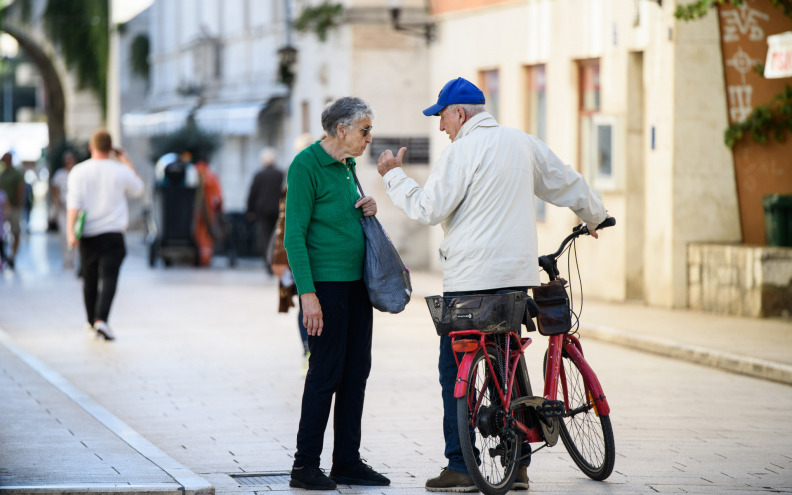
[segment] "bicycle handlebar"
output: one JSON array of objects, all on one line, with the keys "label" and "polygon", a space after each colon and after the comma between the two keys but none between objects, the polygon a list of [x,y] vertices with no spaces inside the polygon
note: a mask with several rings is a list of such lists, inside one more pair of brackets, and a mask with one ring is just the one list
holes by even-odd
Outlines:
[{"label": "bicycle handlebar", "polygon": [[[591,235],[587,225],[582,223],[573,228],[572,233],[565,238],[556,252],[546,255],[540,256],[538,261],[540,266],[549,276],[551,280],[555,280],[559,274],[557,266],[557,259],[565,249],[567,244],[581,235]],[[616,225],[615,217],[608,217],[594,229],[598,230]]]}]

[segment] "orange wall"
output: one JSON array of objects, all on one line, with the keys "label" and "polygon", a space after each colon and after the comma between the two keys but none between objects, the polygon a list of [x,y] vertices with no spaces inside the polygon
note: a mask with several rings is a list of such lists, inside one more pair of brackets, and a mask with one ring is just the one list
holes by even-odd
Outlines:
[{"label": "orange wall", "polygon": [[472,9],[480,7],[489,6],[510,2],[514,0],[431,0],[431,6],[432,14],[437,15],[452,12]]}]

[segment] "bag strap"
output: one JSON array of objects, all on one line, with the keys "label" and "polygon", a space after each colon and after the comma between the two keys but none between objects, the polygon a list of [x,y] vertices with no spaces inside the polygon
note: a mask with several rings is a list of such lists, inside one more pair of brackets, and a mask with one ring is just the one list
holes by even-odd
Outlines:
[{"label": "bag strap", "polygon": [[361,194],[361,197],[365,197],[365,193],[363,192],[362,187],[356,175],[354,167],[350,167],[353,177],[358,188]]}]

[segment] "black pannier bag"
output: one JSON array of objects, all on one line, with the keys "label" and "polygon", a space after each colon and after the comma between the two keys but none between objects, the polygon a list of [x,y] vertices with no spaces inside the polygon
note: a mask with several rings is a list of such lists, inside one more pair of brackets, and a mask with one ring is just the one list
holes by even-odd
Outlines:
[{"label": "black pannier bag", "polygon": [[562,279],[558,279],[534,288],[533,289],[533,298],[538,308],[538,330],[540,334],[547,336],[562,334],[570,331],[572,325],[571,320],[570,301],[565,286],[566,281]]},{"label": "black pannier bag", "polygon": [[489,294],[454,296],[430,296],[425,298],[438,335],[442,336],[456,330],[479,330],[487,332],[500,333],[514,331],[519,331],[526,311],[526,304],[529,298],[526,293],[517,291],[500,294]]}]

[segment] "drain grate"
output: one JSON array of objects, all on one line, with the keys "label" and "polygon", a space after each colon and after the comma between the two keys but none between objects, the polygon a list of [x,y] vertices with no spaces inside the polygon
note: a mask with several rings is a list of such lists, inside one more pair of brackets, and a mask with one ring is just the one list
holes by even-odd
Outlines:
[{"label": "drain grate", "polygon": [[283,485],[288,485],[291,477],[290,473],[276,472],[271,473],[257,473],[233,474],[229,475],[238,482],[240,486],[260,486]]}]

